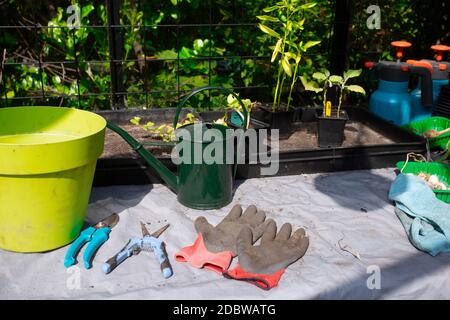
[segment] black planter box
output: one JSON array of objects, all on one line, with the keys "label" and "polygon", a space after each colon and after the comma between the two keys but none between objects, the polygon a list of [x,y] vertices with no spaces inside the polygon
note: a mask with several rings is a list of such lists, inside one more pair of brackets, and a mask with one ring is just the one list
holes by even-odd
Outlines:
[{"label": "black planter box", "polygon": [[316,108],[308,107],[301,107],[296,110],[297,114],[296,118],[296,122],[314,122],[318,119],[317,118],[318,113]]},{"label": "black planter box", "polygon": [[[340,171],[394,167],[397,162],[405,159],[407,154],[411,152],[420,153],[426,153],[426,143],[425,139],[386,121],[359,107],[355,108],[345,108],[350,120],[362,122],[384,133],[386,137],[393,139],[396,143],[345,148],[341,147],[323,149],[295,150],[280,152],[278,176]],[[142,160],[137,156],[135,158],[119,159],[108,159],[102,158],[98,160],[94,181],[94,186],[126,185],[161,183],[161,178]],[[166,109],[127,111],[110,111],[99,114],[118,124],[127,122],[134,116],[151,116],[151,120],[158,116],[168,120],[173,119],[173,111]],[[244,179],[261,177],[260,172],[262,164],[244,164],[238,166],[238,178]],[[176,167],[168,157],[157,157],[172,170],[176,172]],[[216,116],[207,112],[201,114],[204,118]],[[295,126],[302,126],[299,121]],[[317,109],[319,115],[322,109]]]},{"label": "black planter box", "polygon": [[[121,157],[106,158],[102,157],[98,160],[93,185],[98,186],[125,185],[138,185],[158,183],[164,183],[159,176],[136,152],[133,157],[129,157],[125,158]],[[139,109],[125,109],[110,111],[102,111],[96,112],[107,120],[112,122],[120,126],[125,124],[129,124],[130,119],[134,117],[141,117],[144,122],[151,120],[157,123],[167,122],[172,123],[175,113],[176,108],[165,108],[163,109],[149,109],[145,110]],[[173,172],[177,170],[176,166],[169,157],[158,156],[157,158]],[[186,108],[181,111],[180,118],[184,117],[189,113],[193,113],[197,118],[201,116],[192,109]]]},{"label": "black planter box", "polygon": [[[287,111],[281,110],[272,111],[272,104],[262,104],[259,108],[261,112],[258,114],[262,117],[260,120],[264,122],[269,124],[271,129],[278,129],[280,135],[285,135],[290,133],[294,130],[292,125],[294,121],[295,112],[294,108]],[[286,104],[282,106],[286,109]]]},{"label": "black planter box", "polygon": [[344,140],[344,131],[346,123],[349,119],[347,114],[345,111],[341,111],[340,116],[328,117],[321,116],[317,117],[318,127],[318,144],[320,148],[340,147]]},{"label": "black planter box", "polygon": [[[133,157],[125,158],[121,157],[113,158],[106,158],[102,157],[98,160],[94,180],[94,186],[126,185],[137,185],[159,183],[164,183],[156,172],[136,153]],[[101,111],[97,113],[106,119],[118,125],[128,124],[131,118],[136,117],[141,117],[144,122],[151,120],[156,123],[167,122],[172,123],[176,108],[166,108],[164,109],[133,110]],[[187,113],[192,113],[198,118],[211,123],[224,115],[224,111],[211,111],[198,113],[190,109],[186,108],[181,111],[180,118],[185,117]],[[156,158],[159,160],[172,171],[176,173],[177,167],[173,163],[170,157],[158,156]],[[257,131],[264,129],[268,129],[270,125],[255,119],[251,119],[251,127]],[[250,150],[248,138],[245,141],[245,154],[249,154]]]},{"label": "black planter box", "polygon": [[[279,152],[279,170],[276,176],[307,174],[333,172],[351,170],[362,170],[384,168],[393,168],[398,161],[405,160],[408,153],[412,152],[422,154],[426,153],[426,140],[371,113],[367,110],[361,107],[347,107],[346,110],[350,120],[361,122],[383,133],[385,137],[392,139],[396,143],[348,147],[319,148],[283,151]],[[258,163],[254,164],[247,164],[238,166],[238,177],[242,179],[257,178],[261,177],[261,164]],[[316,108],[317,114],[321,114],[323,108]],[[302,122],[297,122],[294,126],[301,126]]]}]

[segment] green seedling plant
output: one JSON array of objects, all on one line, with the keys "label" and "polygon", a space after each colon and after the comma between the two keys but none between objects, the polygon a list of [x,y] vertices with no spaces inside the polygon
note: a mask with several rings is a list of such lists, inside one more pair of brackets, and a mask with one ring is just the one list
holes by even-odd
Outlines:
[{"label": "green seedling plant", "polygon": [[[161,138],[162,141],[167,142],[172,142],[176,140],[175,130],[172,125],[164,124],[157,126],[154,122],[150,121],[145,124],[141,124],[141,117],[133,117],[129,122],[137,126],[138,126],[148,132]],[[188,113],[183,121],[177,124],[177,128],[191,124],[197,122],[198,120],[192,113]]]},{"label": "green seedling plant", "polygon": [[305,12],[317,5],[315,2],[301,4],[301,0],[284,0],[262,10],[267,14],[256,16],[261,22],[258,26],[262,32],[274,39],[276,45],[269,47],[273,50],[271,60],[272,63],[277,62],[278,66],[277,81],[275,89],[272,111],[280,109],[281,98],[286,79],[290,79],[289,91],[286,110],[289,110],[292,100],[292,94],[298,79],[299,66],[303,55],[308,49],[319,44],[321,41],[310,41],[304,42],[302,38],[302,33],[305,23]]},{"label": "green seedling plant", "polygon": [[[173,126],[166,124],[156,125],[154,122],[150,121],[144,124],[141,124],[142,118],[136,116],[130,120],[130,123],[137,126],[154,135],[159,137],[162,141],[167,142],[172,142],[176,140],[175,133]],[[244,111],[242,106],[236,98],[231,94],[227,98],[227,105],[225,109],[225,115],[213,122],[216,124],[227,126],[228,115],[228,111],[234,110],[238,112],[243,116]],[[177,128],[198,122],[198,120],[193,113],[188,113],[183,121],[177,124]],[[255,105],[250,99],[242,99],[245,108],[249,114]]]},{"label": "green seedling plant", "polygon": [[305,76],[301,76],[300,78],[305,90],[310,91],[317,93],[322,93],[323,111],[323,116],[331,116],[331,110],[327,113],[327,103],[331,103],[327,101],[327,94],[330,87],[337,86],[339,90],[339,96],[337,110],[337,116],[339,119],[344,94],[352,92],[361,94],[365,95],[366,91],[361,86],[357,85],[349,85],[348,82],[351,79],[359,77],[363,71],[360,69],[358,70],[348,70],[343,73],[343,76],[337,75],[331,75],[330,71],[324,69],[323,72],[315,72],[311,77],[315,80],[309,81]]},{"label": "green seedling plant", "polygon": [[[218,119],[213,123],[218,124],[220,124],[225,126],[229,126],[227,125],[228,115],[228,111],[233,111],[233,110],[237,112],[244,118],[243,114],[244,112],[242,105],[241,105],[236,97],[231,94],[230,93],[227,97],[227,105],[225,109],[225,113],[223,117]],[[249,115],[256,104],[257,103],[253,102],[249,99],[241,99],[242,102],[245,108],[245,109]],[[250,121],[250,115],[247,120]],[[248,127],[248,122],[247,125]]]}]

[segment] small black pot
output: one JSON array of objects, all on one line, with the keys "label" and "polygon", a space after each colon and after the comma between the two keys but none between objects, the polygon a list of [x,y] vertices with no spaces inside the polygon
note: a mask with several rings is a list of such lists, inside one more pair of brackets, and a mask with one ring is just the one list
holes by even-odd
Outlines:
[{"label": "small black pot", "polygon": [[345,111],[341,111],[339,117],[335,114],[330,117],[319,116],[317,117],[318,123],[318,143],[320,148],[325,148],[338,147],[342,146],[344,139],[344,133],[346,122],[350,119]]},{"label": "small black pot", "polygon": [[[272,109],[272,105],[267,104],[260,107],[264,114],[263,117],[263,121],[269,124],[271,129],[278,129],[280,135],[291,133],[293,130],[292,122],[293,124],[294,118],[295,110],[291,109],[286,111],[282,109],[273,111]],[[283,104],[282,108],[287,108]]]},{"label": "small black pot", "polygon": [[316,121],[317,117],[317,111],[315,108],[309,107],[301,107],[299,112],[300,114],[300,121],[303,122],[312,122]]}]

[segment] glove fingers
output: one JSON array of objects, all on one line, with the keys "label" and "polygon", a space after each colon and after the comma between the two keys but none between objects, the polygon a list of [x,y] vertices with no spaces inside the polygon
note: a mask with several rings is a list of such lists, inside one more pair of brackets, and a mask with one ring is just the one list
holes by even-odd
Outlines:
[{"label": "glove fingers", "polygon": [[273,241],[276,235],[277,230],[277,226],[274,220],[270,219],[268,220],[261,226],[257,229],[262,230],[262,234],[261,245],[264,245],[265,243]]},{"label": "glove fingers", "polygon": [[292,237],[291,237],[289,241],[295,246],[301,257],[302,256],[303,256],[307,249],[309,245],[309,239],[306,235],[305,231],[303,228],[299,228],[301,229],[296,230]]},{"label": "glove fingers", "polygon": [[300,228],[295,231],[289,241],[296,242],[302,239],[306,234],[305,229],[301,228]]},{"label": "glove fingers", "polygon": [[256,214],[257,210],[256,206],[254,205],[250,205],[244,212],[242,215],[241,219],[246,220],[244,221],[249,221],[249,222],[253,220]]},{"label": "glove fingers", "polygon": [[233,207],[228,214],[223,220],[222,222],[229,222],[238,220],[241,216],[242,212],[242,207],[238,204],[234,206]]},{"label": "glove fingers", "polygon": [[[253,241],[254,243],[265,233],[267,229],[274,229],[275,234],[276,236],[276,230],[277,228],[276,223],[273,219],[269,219],[262,223],[256,226],[252,229],[253,235]],[[269,232],[273,232],[271,231],[269,230]]]},{"label": "glove fingers", "polygon": [[244,227],[240,232],[236,241],[236,245],[237,255],[241,255],[247,248],[252,246],[253,244],[253,235],[251,229],[247,227]]},{"label": "glove fingers", "polygon": [[287,240],[290,238],[292,231],[292,225],[289,223],[285,223],[281,228],[276,237],[276,240]]},{"label": "glove fingers", "polygon": [[302,238],[301,241],[298,242],[298,246],[297,247],[300,258],[301,257],[305,254],[309,246],[309,238],[306,236]]},{"label": "glove fingers", "polygon": [[195,230],[199,233],[205,234],[206,233],[212,229],[213,229],[213,226],[209,223],[205,217],[201,216],[197,218],[194,223]]},{"label": "glove fingers", "polygon": [[254,220],[254,221],[256,224],[257,225],[261,224],[265,221],[266,217],[266,215],[264,211],[262,211],[258,210],[255,215]]}]

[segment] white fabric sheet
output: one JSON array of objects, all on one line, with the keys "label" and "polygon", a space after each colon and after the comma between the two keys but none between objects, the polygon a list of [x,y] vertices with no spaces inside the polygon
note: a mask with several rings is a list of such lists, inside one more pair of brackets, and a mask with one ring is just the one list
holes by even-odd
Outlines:
[{"label": "white fabric sheet", "polygon": [[[88,221],[93,222],[114,212],[119,213],[120,221],[110,234],[110,240],[97,252],[92,270],[85,270],[82,265],[82,250],[78,257],[81,263],[67,270],[62,266],[67,247],[41,254],[20,254],[0,250],[0,299],[247,299],[429,299],[450,299],[450,255],[430,256],[417,250],[410,244],[402,227],[394,213],[394,207],[387,199],[388,190],[395,176],[392,168],[381,170],[345,172],[330,174],[304,175],[247,180],[238,184],[233,203],[223,209],[203,212],[186,208],[177,203],[176,196],[163,185],[143,186],[122,186],[93,189],[88,212]],[[269,291],[264,291],[250,284],[226,279],[210,271],[195,269],[186,264],[174,262],[173,256],[180,247],[192,244],[196,237],[192,222],[202,214],[213,224],[218,223],[236,202],[245,207],[253,203],[266,211],[268,216],[275,219],[280,227],[285,222],[291,222],[295,228],[304,226],[310,238],[310,246],[304,258],[289,267],[277,287]],[[102,263],[121,249],[130,237],[141,235],[140,220],[147,223],[152,232],[167,222],[172,226],[160,237],[166,242],[175,275],[167,280],[163,279],[158,265],[152,253],[144,253],[130,258],[109,275],[104,275],[101,270]],[[361,261],[340,247],[359,253]]]}]

